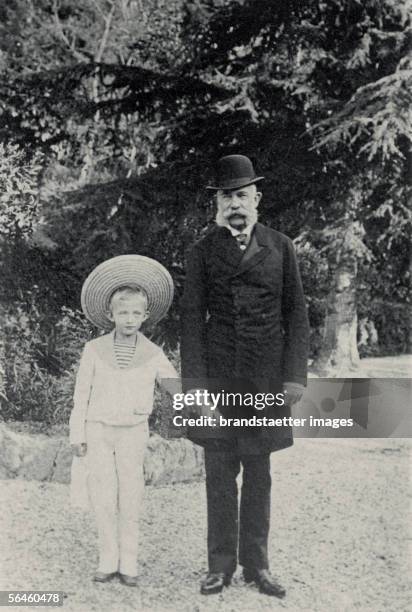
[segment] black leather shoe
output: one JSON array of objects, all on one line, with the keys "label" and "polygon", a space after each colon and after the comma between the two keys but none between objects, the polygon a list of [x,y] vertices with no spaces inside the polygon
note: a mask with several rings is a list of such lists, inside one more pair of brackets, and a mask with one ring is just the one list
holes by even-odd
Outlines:
[{"label": "black leather shoe", "polygon": [[271,574],[268,569],[253,569],[244,567],[243,571],[243,575],[246,582],[255,582],[259,587],[260,592],[271,596],[275,596],[282,599],[286,594],[286,590],[281,586]]},{"label": "black leather shoe", "polygon": [[228,586],[231,581],[231,575],[228,575],[223,572],[209,572],[205,579],[201,583],[201,588],[200,590],[201,594],[206,595],[220,593],[223,589],[224,586]]}]

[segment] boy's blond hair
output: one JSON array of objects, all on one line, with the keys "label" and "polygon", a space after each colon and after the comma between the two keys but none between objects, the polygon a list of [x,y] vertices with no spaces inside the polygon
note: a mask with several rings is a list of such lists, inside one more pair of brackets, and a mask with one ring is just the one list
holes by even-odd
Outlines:
[{"label": "boy's blond hair", "polygon": [[113,306],[113,302],[124,299],[131,296],[139,296],[145,301],[146,311],[148,307],[148,297],[145,291],[139,287],[129,286],[122,286],[115,290],[110,297],[109,304],[109,309],[112,313]]}]

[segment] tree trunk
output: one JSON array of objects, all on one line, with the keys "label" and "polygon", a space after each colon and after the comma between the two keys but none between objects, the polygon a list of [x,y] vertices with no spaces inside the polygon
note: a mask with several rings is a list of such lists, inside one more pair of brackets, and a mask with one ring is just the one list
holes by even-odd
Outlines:
[{"label": "tree trunk", "polygon": [[346,247],[344,241],[334,267],[333,285],[328,296],[326,317],[324,329],[323,344],[320,354],[314,366],[316,373],[321,376],[345,376],[345,372],[358,369],[360,362],[357,344],[357,321],[356,298],[357,272],[357,257],[350,247]]},{"label": "tree trunk", "polygon": [[[6,354],[5,347],[4,336],[2,333],[0,336],[0,412],[2,412],[1,408],[6,400],[6,379],[5,374]],[[5,319],[4,308],[0,304],[0,324],[2,329],[4,329]]]}]

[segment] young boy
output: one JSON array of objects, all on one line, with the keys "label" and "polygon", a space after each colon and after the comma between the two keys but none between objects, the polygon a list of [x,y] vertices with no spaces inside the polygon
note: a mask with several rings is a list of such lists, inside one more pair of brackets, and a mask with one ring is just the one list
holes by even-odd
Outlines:
[{"label": "young boy", "polygon": [[87,458],[89,496],[96,517],[99,546],[99,564],[93,580],[97,582],[107,582],[118,574],[122,584],[136,586],[140,502],[144,491],[143,458],[148,436],[148,417],[152,409],[155,381],[162,383],[170,393],[178,391],[177,373],[160,348],[145,337],[139,330],[145,320],[157,321],[165,315],[173,298],[173,283],[168,271],[155,260],[136,255],[114,257],[100,265],[87,277],[82,290],[82,307],[89,320],[102,329],[114,328],[111,332],[86,343],[81,359],[76,381],[73,410],[70,419],[70,440],[74,456]]}]

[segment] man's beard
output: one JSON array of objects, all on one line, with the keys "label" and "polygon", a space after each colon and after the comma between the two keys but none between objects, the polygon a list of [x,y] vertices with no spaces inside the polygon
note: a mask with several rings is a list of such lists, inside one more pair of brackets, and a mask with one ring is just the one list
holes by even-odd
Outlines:
[{"label": "man's beard", "polygon": [[[257,210],[254,210],[243,217],[245,222],[242,225],[241,223],[232,225],[230,222],[229,218],[225,217],[222,212],[218,208],[216,216],[215,221],[217,225],[222,226],[228,227],[229,226],[236,230],[241,231],[247,227],[257,222],[258,216]],[[232,216],[237,215],[234,212]]]}]

